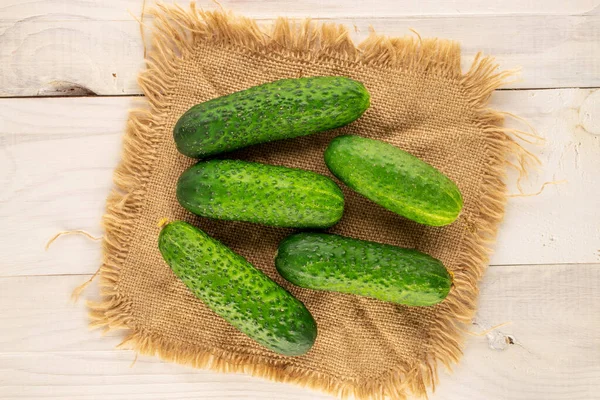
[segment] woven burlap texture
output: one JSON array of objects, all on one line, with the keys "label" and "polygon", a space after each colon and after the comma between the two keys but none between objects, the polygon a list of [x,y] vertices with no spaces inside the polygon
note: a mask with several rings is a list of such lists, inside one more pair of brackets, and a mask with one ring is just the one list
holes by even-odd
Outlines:
[{"label": "woven burlap texture", "polygon": [[[488,246],[493,239],[505,204],[504,172],[509,156],[524,161],[524,152],[500,125],[504,116],[485,107],[490,95],[509,74],[497,72],[492,59],[478,56],[466,74],[461,73],[459,45],[451,41],[416,37],[386,38],[373,34],[356,47],[344,26],[279,20],[271,27],[259,28],[254,21],[224,13],[160,6],[154,10],[153,40],[148,51],[147,67],[138,80],[147,98],[147,108],[130,112],[121,165],[115,173],[116,187],[107,200],[103,264],[100,269],[102,301],[91,304],[92,326],[128,330],[122,346],[173,361],[223,371],[241,371],[268,378],[312,387],[340,396],[353,395],[363,399],[403,398],[409,394],[423,395],[435,384],[439,362],[449,366],[460,359],[463,325],[471,321],[475,308],[479,282],[487,262]],[[174,192],[179,174],[195,162],[177,153],[171,131],[179,116],[194,104],[280,78],[340,74],[361,81],[372,95],[372,106],[360,119],[346,127],[306,137],[260,145],[222,156],[311,170],[331,177],[323,161],[323,150],[335,135],[352,134],[384,140],[409,152],[440,169],[459,185],[466,203],[458,221],[446,227],[426,227],[404,219],[350,191],[342,184],[346,200],[345,217],[329,232],[421,250],[441,260],[454,275],[454,285],[446,301],[434,307],[406,307],[355,296],[299,289],[283,280],[273,266],[278,242],[294,230],[194,217],[179,206]],[[239,253],[304,302],[318,323],[318,338],[310,353],[300,357],[283,357],[261,347],[210,311],[186,289],[161,258],[157,245],[160,218],[181,219],[194,224]]]}]

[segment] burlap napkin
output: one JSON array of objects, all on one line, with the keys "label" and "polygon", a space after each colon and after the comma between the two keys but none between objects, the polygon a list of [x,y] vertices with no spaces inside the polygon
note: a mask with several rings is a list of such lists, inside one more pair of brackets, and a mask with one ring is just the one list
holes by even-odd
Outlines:
[{"label": "burlap napkin", "polygon": [[[104,262],[100,270],[102,302],[91,305],[92,324],[110,329],[125,328],[128,333],[123,345],[146,354],[157,354],[164,359],[222,371],[242,371],[258,376],[314,387],[341,396],[353,394],[359,398],[402,398],[410,392],[422,396],[436,381],[438,363],[453,364],[461,355],[461,324],[470,322],[478,293],[477,283],[485,269],[489,244],[502,217],[506,195],[502,178],[507,158],[521,151],[500,126],[503,115],[485,108],[492,91],[500,85],[508,73],[498,73],[490,58],[477,57],[468,73],[461,73],[459,45],[448,40],[372,36],[356,47],[345,28],[337,25],[318,25],[307,21],[296,24],[280,18],[272,28],[259,28],[254,21],[220,12],[199,12],[192,6],[191,10],[169,7],[155,9],[154,37],[146,69],[138,79],[148,101],[148,109],[132,112],[124,140],[123,160],[115,174],[116,187],[108,199],[105,218]],[[436,307],[405,307],[360,297],[300,289],[284,281],[275,270],[273,261],[279,241],[293,230],[194,217],[179,206],[174,195],[179,174],[194,161],[177,153],[171,131],[178,117],[194,104],[259,84],[283,78],[340,74],[363,82],[372,95],[372,106],[361,119],[342,129],[254,147],[223,156],[311,170],[330,176],[323,160],[323,150],[335,135],[352,134],[381,139],[408,151],[440,169],[458,184],[466,202],[458,221],[444,228],[420,226],[382,208],[342,186],[347,204],[343,220],[329,231],[353,237],[418,249],[442,260],[454,274],[454,286],[448,298]],[[230,246],[304,302],[318,323],[318,338],[312,350],[303,357],[283,357],[260,347],[208,309],[183,286],[163,261],[157,247],[158,221],[162,218],[187,220]]]}]

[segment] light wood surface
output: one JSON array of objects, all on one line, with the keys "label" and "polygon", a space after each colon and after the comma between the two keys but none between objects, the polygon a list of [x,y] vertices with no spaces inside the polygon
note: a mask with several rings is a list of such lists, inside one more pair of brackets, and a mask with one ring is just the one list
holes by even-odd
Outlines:
[{"label": "light wood surface", "polygon": [[[415,0],[410,2],[409,10],[424,7],[423,15],[405,14],[403,3],[387,0],[373,7],[370,2],[354,0],[356,8],[344,2],[326,1],[287,1],[280,3],[255,0],[250,2],[234,1],[228,2],[237,12],[261,17],[263,24],[269,24],[277,15],[312,16],[316,21],[339,22],[352,27],[352,36],[357,41],[364,39],[372,28],[379,33],[392,36],[414,35],[409,29],[414,29],[424,36],[449,37],[462,43],[465,68],[479,50],[495,56],[503,69],[522,67],[522,79],[507,86],[515,88],[600,87],[600,40],[600,16],[592,4],[580,5],[587,2],[559,2],[564,5],[549,14],[543,12],[543,2],[528,2],[536,14],[514,11],[519,8],[517,0],[503,8],[502,14],[487,13],[482,15],[472,15],[490,6],[482,6],[485,2],[468,1],[471,12],[434,12],[436,1],[429,1],[422,5]],[[15,4],[0,8],[0,96],[27,96],[95,93],[99,95],[117,95],[140,94],[135,78],[143,63],[143,44],[138,23],[133,17],[141,18],[141,1],[104,1],[100,7],[90,2],[64,1],[61,8],[56,1],[25,3],[9,0]],[[206,2],[205,9],[215,9],[215,4]],[[446,2],[447,6],[454,3],[457,10],[462,9],[456,2]],[[152,25],[147,17],[144,23]]]},{"label": "light wood surface", "polygon": [[[100,244],[79,236],[60,237],[47,252],[43,244],[58,231],[83,229],[96,236],[102,234],[99,224],[114,167],[118,164],[122,134],[128,110],[141,100],[135,78],[143,63],[143,47],[138,24],[133,17],[142,15],[143,0],[0,0],[0,154],[0,255],[0,399],[276,399],[289,400],[333,398],[301,388],[236,374],[219,374],[167,363],[152,357],[135,357],[132,351],[114,349],[122,334],[88,331],[84,303],[73,304],[69,298],[72,289],[89,278],[100,264]],[[223,6],[270,24],[278,14],[294,18],[310,16],[320,21],[334,21],[357,27],[352,36],[358,41],[369,33],[369,27],[388,35],[412,34],[408,28],[414,28],[423,36],[441,36],[462,42],[465,68],[478,50],[497,56],[502,68],[522,67],[522,80],[493,95],[492,107],[523,116],[547,141],[542,147],[527,145],[542,161],[544,167],[523,184],[525,192],[536,193],[546,181],[567,181],[547,188],[537,196],[510,199],[490,266],[482,283],[479,309],[470,331],[481,332],[499,324],[509,323],[482,336],[468,335],[464,358],[451,375],[444,372],[433,399],[540,400],[600,399],[600,141],[600,0],[495,0],[345,1],[323,0],[221,0]],[[514,172],[509,175],[511,193],[517,193]],[[509,119],[507,126],[526,130],[523,124]],[[204,9],[218,8],[214,2],[201,1]]]},{"label": "light wood surface", "polygon": [[[320,0],[219,0],[218,4],[227,9],[232,9],[254,18],[271,18],[275,16],[327,18],[351,17],[361,19],[368,17],[427,16],[548,15],[600,15],[600,0],[579,0],[575,1],[553,0],[490,0],[486,1],[474,0],[405,0],[400,3],[395,0],[381,0],[377,1],[355,0],[338,1]],[[79,15],[98,20],[129,20],[129,14],[140,15],[144,6],[148,8],[159,2],[155,0],[140,1],[136,0],[38,0],[32,1],[4,0],[0,6],[0,19],[11,21],[19,20],[35,16],[48,16],[57,20],[60,15]],[[217,2],[203,1],[198,3],[199,7],[206,9],[214,8]],[[189,0],[176,0],[162,3],[188,6]]]},{"label": "light wood surface", "polygon": [[[0,150],[0,182],[4,189],[0,195],[3,202],[0,215],[11,226],[17,226],[17,230],[0,230],[0,253],[13,255],[10,263],[0,265],[0,276],[92,273],[96,270],[100,256],[99,245],[84,238],[74,236],[61,238],[45,253],[43,244],[57,231],[83,229],[95,235],[101,234],[98,223],[103,212],[105,196],[111,185],[112,171],[119,161],[120,142],[128,110],[141,99],[125,97],[87,97],[73,98],[0,99],[0,135],[4,144]],[[525,264],[589,263],[600,262],[600,237],[599,230],[600,188],[596,171],[600,170],[600,135],[584,130],[587,119],[600,119],[600,109],[595,104],[598,92],[590,89],[563,89],[559,90],[535,90],[501,91],[494,94],[492,104],[496,108],[519,114],[531,122],[546,139],[545,145],[528,147],[538,154],[544,166],[540,173],[532,172],[530,180],[523,183],[527,193],[537,192],[545,182],[567,180],[562,184],[548,187],[538,196],[510,199],[491,264],[500,265]],[[510,127],[527,128],[514,121],[508,121]],[[513,179],[510,190],[514,195],[518,192]],[[587,118],[585,111],[588,107],[592,114]]]},{"label": "light wood surface", "polygon": [[[452,374],[442,373],[442,383],[432,398],[449,400],[478,399],[546,400],[593,399],[600,390],[600,338],[597,333],[600,311],[600,269],[598,265],[555,265],[490,267],[483,282],[479,310],[470,331],[477,333],[504,322],[508,324],[487,335],[469,335],[464,357]],[[132,367],[135,356],[132,351],[114,350],[120,339],[114,334],[101,338],[99,332],[88,332],[85,323],[85,311],[82,304],[73,304],[69,298],[70,290],[89,276],[0,277],[0,320],[4,328],[0,340],[0,388],[3,399],[24,398],[67,398],[154,399],[177,398],[225,399],[233,398],[272,399],[320,399],[333,398],[299,388],[238,374],[233,375],[219,374],[161,362],[154,358],[140,356]]]}]

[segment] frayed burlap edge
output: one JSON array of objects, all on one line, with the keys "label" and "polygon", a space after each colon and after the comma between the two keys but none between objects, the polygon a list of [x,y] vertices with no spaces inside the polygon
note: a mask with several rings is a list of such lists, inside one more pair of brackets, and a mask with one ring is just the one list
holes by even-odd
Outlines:
[{"label": "frayed burlap edge", "polygon": [[[504,179],[507,165],[516,167],[522,175],[534,157],[523,149],[511,136],[515,131],[501,127],[505,114],[485,108],[491,93],[505,82],[514,72],[496,72],[497,67],[492,58],[477,56],[468,72],[463,74],[460,67],[460,47],[453,41],[415,37],[390,38],[373,34],[357,46],[353,43],[346,28],[336,24],[315,24],[307,20],[300,24],[279,18],[270,29],[260,28],[254,20],[234,16],[222,11],[210,12],[198,11],[193,3],[188,11],[180,7],[160,5],[149,13],[154,16],[154,32],[147,59],[147,69],[139,76],[139,83],[147,99],[148,109],[132,111],[124,140],[123,158],[114,175],[116,187],[108,197],[106,214],[103,219],[105,234],[103,243],[104,259],[99,271],[102,301],[89,303],[92,327],[102,327],[106,330],[126,329],[130,332],[119,346],[133,349],[142,354],[157,355],[166,360],[219,371],[242,372],[279,381],[300,384],[342,397],[351,396],[361,399],[405,398],[409,391],[418,396],[426,396],[428,388],[434,390],[437,379],[437,367],[440,362],[449,368],[460,359],[463,336],[460,325],[470,323],[474,313],[478,294],[477,284],[485,269],[498,224],[503,217],[506,198]],[[480,186],[479,214],[472,222],[472,229],[465,234],[459,271],[455,271],[456,294],[443,303],[419,364],[413,367],[401,366],[376,380],[368,382],[343,381],[328,375],[302,369],[271,364],[265,359],[249,355],[242,356],[173,342],[137,327],[131,313],[129,301],[118,291],[120,269],[129,250],[129,242],[136,219],[144,204],[145,188],[154,166],[157,147],[165,130],[169,105],[169,94],[173,91],[178,64],[191,54],[197,41],[207,42],[267,54],[271,57],[288,57],[313,60],[323,59],[343,65],[352,64],[440,75],[458,81],[473,106],[473,116],[486,136],[487,167]]]}]

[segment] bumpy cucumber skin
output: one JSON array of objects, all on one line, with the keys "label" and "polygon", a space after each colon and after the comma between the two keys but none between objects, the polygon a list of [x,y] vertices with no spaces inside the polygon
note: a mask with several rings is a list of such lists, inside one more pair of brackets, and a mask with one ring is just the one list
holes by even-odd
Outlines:
[{"label": "bumpy cucumber skin", "polygon": [[279,227],[314,228],[326,228],[336,224],[343,215],[344,205],[343,193],[337,184],[327,177],[309,171],[235,160],[202,161],[191,167],[181,175],[177,185],[177,197],[180,204],[189,211],[200,216],[226,220],[244,221]]},{"label": "bumpy cucumber skin", "polygon": [[174,137],[177,148],[183,154],[190,157],[201,158],[261,143],[282,139],[293,138],[343,126],[359,118],[370,105],[370,95],[361,83],[348,78],[347,77],[310,77],[294,79],[284,79],[254,87],[202,103],[192,107],[177,122],[174,129]]},{"label": "bumpy cucumber skin", "polygon": [[159,236],[159,248],[163,257],[178,278],[182,280],[187,287],[212,310],[258,343],[273,351],[286,356],[295,356],[304,354],[310,350],[316,338],[317,328],[313,317],[302,303],[239,255],[198,229],[182,221],[174,221],[164,226]]},{"label": "bumpy cucumber skin", "polygon": [[438,303],[445,299],[451,288],[452,278],[440,261],[416,250],[349,238],[336,235],[319,233],[299,233],[288,237],[280,243],[275,262],[277,270],[287,280],[301,287],[318,290],[333,291],[358,295],[410,306],[430,306]]},{"label": "bumpy cucumber skin", "polygon": [[390,144],[377,140],[351,135],[344,135],[332,140],[325,152],[325,162],[332,173],[352,189],[387,209],[419,223],[432,226],[441,226],[449,224],[456,220],[462,209],[463,199],[459,189],[455,183],[432,166],[412,155]]}]

